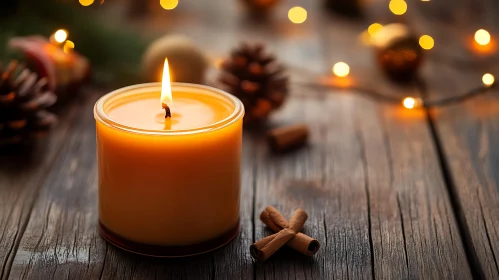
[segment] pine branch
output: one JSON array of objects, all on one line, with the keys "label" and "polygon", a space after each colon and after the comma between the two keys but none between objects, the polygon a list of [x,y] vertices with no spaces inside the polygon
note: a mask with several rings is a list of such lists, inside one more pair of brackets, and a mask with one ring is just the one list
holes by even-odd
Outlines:
[{"label": "pine branch", "polygon": [[75,50],[87,57],[91,62],[95,81],[99,83],[109,83],[120,85],[135,83],[140,79],[140,63],[141,57],[149,42],[135,34],[126,30],[108,27],[92,13],[78,5],[52,0],[39,1],[35,0],[23,0],[15,15],[0,20],[3,28],[0,32],[0,59],[5,60],[9,59],[13,54],[5,50],[8,39],[13,36],[24,36],[38,34],[48,36],[58,28],[64,28],[69,31],[71,40],[75,42]]}]

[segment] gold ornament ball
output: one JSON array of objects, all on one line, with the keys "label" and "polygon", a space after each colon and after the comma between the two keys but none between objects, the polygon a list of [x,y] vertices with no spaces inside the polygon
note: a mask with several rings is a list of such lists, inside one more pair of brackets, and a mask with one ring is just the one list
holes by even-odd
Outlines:
[{"label": "gold ornament ball", "polygon": [[373,43],[375,47],[376,58],[379,65],[386,74],[391,78],[397,81],[407,81],[414,78],[421,64],[423,57],[423,51],[419,44],[418,37],[413,33],[409,29],[406,25],[398,23],[393,23],[385,26],[373,36]]},{"label": "gold ornament ball", "polygon": [[208,61],[204,53],[187,38],[179,35],[168,35],[158,39],[151,44],[146,51],[142,59],[142,69],[145,81],[156,82],[161,81],[163,67],[165,58],[168,58],[171,78],[173,82],[203,83],[206,70],[208,66]]}]

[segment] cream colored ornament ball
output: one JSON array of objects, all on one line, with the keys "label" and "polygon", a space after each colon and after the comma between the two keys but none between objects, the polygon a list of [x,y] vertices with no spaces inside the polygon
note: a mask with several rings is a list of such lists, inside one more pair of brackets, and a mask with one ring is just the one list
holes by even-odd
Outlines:
[{"label": "cream colored ornament ball", "polygon": [[148,47],[142,59],[142,72],[146,81],[155,82],[161,81],[164,62],[165,58],[168,58],[171,80],[175,82],[198,83],[203,83],[206,70],[208,65],[208,61],[204,53],[194,43],[184,36],[176,35],[167,35],[156,40]]},{"label": "cream colored ornament ball", "polygon": [[424,54],[422,48],[420,47],[418,37],[406,25],[399,23],[393,23],[385,26],[374,35],[373,39],[376,52],[376,58],[380,66],[389,77],[397,81],[409,81],[415,77],[423,61]]}]

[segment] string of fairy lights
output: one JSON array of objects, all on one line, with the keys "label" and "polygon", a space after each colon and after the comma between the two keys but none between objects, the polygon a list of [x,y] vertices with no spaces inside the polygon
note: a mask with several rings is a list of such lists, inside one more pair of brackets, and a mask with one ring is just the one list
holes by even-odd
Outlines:
[{"label": "string of fairy lights", "polygon": [[[432,107],[442,106],[461,101],[486,92],[495,85],[495,78],[493,74],[489,73],[484,73],[482,77],[483,86],[471,90],[461,95],[434,101],[427,101],[423,99],[409,96],[401,100],[397,98],[385,96],[371,89],[363,89],[350,84],[348,88],[362,92],[367,92],[372,95],[379,97],[387,101],[401,103],[406,109],[413,109],[419,107],[423,107],[427,108]],[[494,39],[486,29],[479,29],[474,33],[473,40],[476,49],[489,51]],[[303,24],[307,19],[307,10],[300,6],[294,6],[289,9],[287,15],[289,20],[294,24]],[[362,32],[360,38],[363,43],[370,46],[376,33],[383,29],[383,25],[379,23],[372,23],[366,30]],[[390,12],[397,16],[402,16],[408,11],[408,3],[404,0],[390,0],[388,4],[388,8]],[[67,40],[68,32],[61,29],[52,35],[51,39],[61,44],[64,43],[63,49],[66,53],[75,47],[74,42]],[[333,64],[332,69],[332,74],[341,79],[345,79],[350,73],[350,66],[345,62],[340,61]],[[435,41],[431,35],[424,34],[419,37],[419,44],[422,49],[427,51],[433,49],[435,45]],[[174,10],[178,5],[180,0],[159,0],[159,5],[166,10]],[[82,6],[89,6],[95,3],[95,0],[78,0]],[[319,83],[318,86],[345,88],[345,87],[332,84],[327,84]],[[105,0],[97,0],[99,4],[103,4]],[[430,0],[421,0],[421,2],[430,2]]]},{"label": "string of fairy lights", "polygon": [[69,53],[71,50],[75,48],[75,45],[73,41],[69,40],[68,39],[68,32],[64,29],[59,29],[51,35],[50,40],[51,43],[55,45],[61,45],[62,43],[62,48],[65,53]]}]

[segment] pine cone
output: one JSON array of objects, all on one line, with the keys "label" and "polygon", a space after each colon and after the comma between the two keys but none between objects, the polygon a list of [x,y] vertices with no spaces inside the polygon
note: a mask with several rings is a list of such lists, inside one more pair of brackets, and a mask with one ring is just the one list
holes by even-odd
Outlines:
[{"label": "pine cone", "polygon": [[0,146],[18,143],[27,142],[37,137],[44,135],[57,120],[54,114],[50,113],[44,109],[54,104],[57,98],[55,94],[49,90],[48,83],[46,78],[38,79],[37,74],[32,72],[26,68],[18,66],[18,62],[12,61],[4,72],[0,67]]},{"label": "pine cone", "polygon": [[240,48],[235,49],[231,54],[230,58],[223,62],[222,67],[222,72],[219,79],[221,86],[227,91],[240,99],[245,107],[244,125],[253,125],[263,123],[272,111],[280,107],[284,102],[288,93],[288,78],[283,75],[284,69],[275,59],[273,56],[264,53],[263,46],[259,44],[255,45],[242,44]]}]

